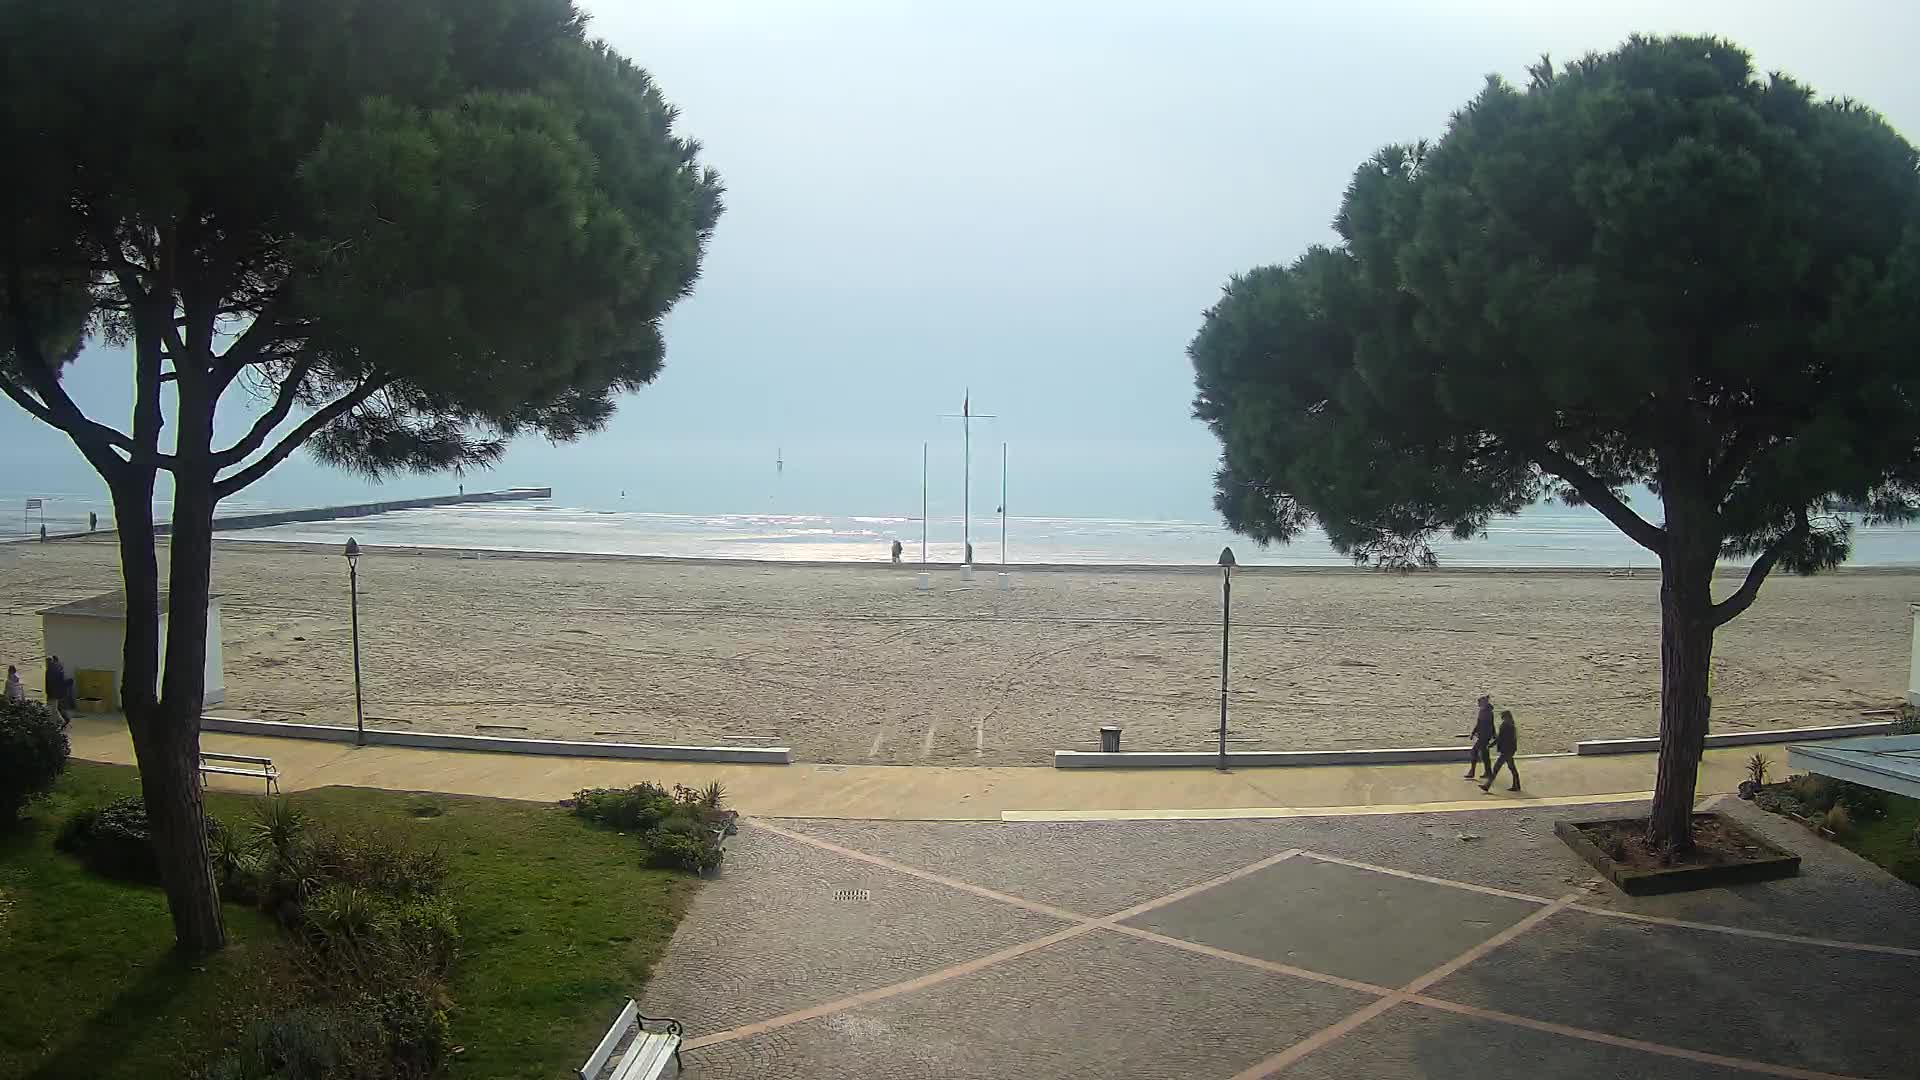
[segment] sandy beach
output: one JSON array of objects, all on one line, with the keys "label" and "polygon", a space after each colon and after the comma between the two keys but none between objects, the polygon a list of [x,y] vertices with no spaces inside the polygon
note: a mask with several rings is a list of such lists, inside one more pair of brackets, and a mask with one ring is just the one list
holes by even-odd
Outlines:
[{"label": "sandy beach", "polygon": [[[1218,711],[1219,587],[1217,572],[1106,569],[1016,570],[1012,592],[997,592],[990,568],[964,584],[953,569],[935,569],[933,591],[915,592],[912,568],[689,563],[589,557],[470,555],[447,551],[375,550],[360,560],[362,651],[368,724],[426,730],[593,739],[789,745],[803,761],[901,764],[1045,764],[1054,748],[1095,748],[1100,724],[1122,724],[1128,749],[1210,748]],[[1267,568],[1235,576],[1231,734],[1239,748],[1295,749],[1446,744],[1469,726],[1474,695],[1485,690],[1517,714],[1525,752],[1562,751],[1581,738],[1651,734],[1657,721],[1657,578],[1586,573],[1441,572],[1412,575]],[[1900,701],[1908,674],[1910,602],[1920,601],[1920,571],[1845,571],[1814,578],[1775,577],[1753,609],[1719,633],[1714,666],[1716,730],[1847,722]],[[219,715],[352,724],[352,683],[346,568],[338,552],[285,544],[221,542],[215,556],[215,590],[222,596],[228,698]],[[37,610],[118,587],[116,552],[108,542],[0,545],[0,654],[37,687],[42,654]]]}]

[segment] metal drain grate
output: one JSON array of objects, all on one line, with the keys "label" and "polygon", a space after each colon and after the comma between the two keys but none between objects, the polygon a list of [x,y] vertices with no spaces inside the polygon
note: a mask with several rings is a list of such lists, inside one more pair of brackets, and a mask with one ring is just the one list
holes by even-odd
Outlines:
[{"label": "metal drain grate", "polygon": [[871,901],[871,891],[866,889],[836,889],[832,894],[832,899],[841,902]]}]

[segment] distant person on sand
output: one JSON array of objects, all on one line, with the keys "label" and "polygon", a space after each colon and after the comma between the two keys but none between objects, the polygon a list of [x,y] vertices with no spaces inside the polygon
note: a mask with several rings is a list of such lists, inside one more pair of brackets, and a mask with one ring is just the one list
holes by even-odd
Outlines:
[{"label": "distant person on sand", "polygon": [[1498,730],[1494,741],[1498,751],[1498,756],[1482,785],[1483,791],[1490,790],[1494,777],[1503,765],[1510,770],[1513,780],[1510,791],[1519,792],[1521,786],[1514,760],[1517,749],[1517,730],[1511,711],[1501,710]]},{"label": "distant person on sand", "polygon": [[900,564],[902,560],[903,546],[901,542],[896,539],[891,543],[891,561],[895,564]]},{"label": "distant person on sand", "polygon": [[11,702],[24,702],[26,698],[25,692],[17,671],[16,667],[9,665],[4,691],[5,700]]},{"label": "distant person on sand", "polygon": [[71,695],[69,678],[63,665],[57,656],[49,655],[46,660],[44,685],[47,704],[55,708],[64,720],[70,720],[68,701]]},{"label": "distant person on sand", "polygon": [[973,545],[968,541],[965,546],[965,563],[970,566],[973,562]]},{"label": "distant person on sand", "polygon": [[1491,776],[1493,767],[1490,755],[1490,746],[1495,736],[1494,714],[1489,695],[1482,695],[1478,698],[1476,721],[1471,735],[1472,741],[1469,770],[1463,778],[1474,780],[1476,767],[1484,768],[1487,776]]},{"label": "distant person on sand", "polygon": [[88,530],[90,533],[97,530],[97,512],[89,512],[88,519]]}]

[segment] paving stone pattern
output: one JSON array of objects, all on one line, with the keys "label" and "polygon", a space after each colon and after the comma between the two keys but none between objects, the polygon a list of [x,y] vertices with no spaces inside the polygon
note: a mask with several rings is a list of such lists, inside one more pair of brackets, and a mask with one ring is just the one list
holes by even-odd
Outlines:
[{"label": "paving stone pattern", "polygon": [[1259,1060],[1272,1047],[1304,1036],[1367,1004],[1371,996],[1271,974],[1109,933],[1081,936],[961,980],[743,1041],[692,1051],[688,1071],[702,1077],[880,1077],[998,1080],[1009,1076],[1093,1080],[1132,1076],[1230,1076]]},{"label": "paving stone pattern", "polygon": [[[1804,857],[1800,879],[1655,898],[1628,898],[1598,880],[1550,832],[1556,812],[1535,810],[1258,821],[1039,824],[781,821],[797,840],[746,822],[721,877],[701,889],[642,1001],[646,1011],[688,1023],[690,1074],[715,1080],[761,1077],[1237,1077],[1298,1045],[1284,1075],[1308,1077],[1673,1077],[1708,1080],[1761,1074],[1920,1077],[1920,1028],[1910,1007],[1920,967],[1920,892],[1809,833],[1729,800],[1723,808]],[[1385,1012],[1355,1024],[1378,994],[1272,970],[1277,964],[1394,990],[1451,964],[1457,966],[1423,992],[1473,1015],[1394,996]],[[965,890],[961,882],[1063,910],[1061,919]],[[1606,911],[1717,924],[1719,931],[1628,920]],[[929,880],[855,858],[838,847],[918,868]],[[1574,808],[1572,816],[1631,816],[1643,807]],[[1800,935],[1825,941],[1776,941],[1731,930]],[[1258,869],[1247,868],[1293,848],[1301,852]],[[1165,935],[1172,943],[1130,936],[1129,928]],[[1583,905],[1545,912],[1561,896]],[[1110,917],[1146,905],[1119,925]]]},{"label": "paving stone pattern", "polygon": [[1457,973],[1431,989],[1434,996],[1530,1017],[1727,1055],[1761,1057],[1782,1064],[1862,1076],[1920,1076],[1920,1023],[1913,996],[1920,987],[1920,959],[1842,951],[1818,946],[1755,940],[1706,931],[1639,924],[1573,911],[1562,913],[1485,960]]},{"label": "paving stone pattern", "polygon": [[1284,1074],[1290,1080],[1652,1080],[1736,1080],[1754,1077],[1752,1073],[1434,1011],[1416,1008],[1396,1010],[1376,1019],[1345,1038],[1300,1061]]},{"label": "paving stone pattern", "polygon": [[[1051,918],[819,851],[763,831],[746,827],[728,846],[726,876],[698,892],[644,996],[642,1013],[676,1017],[694,1034],[722,1029],[915,977],[1043,935],[1066,925]],[[837,899],[840,891],[867,892],[867,899]]]},{"label": "paving stone pattern", "polygon": [[1396,877],[1307,858],[1295,858],[1130,920],[1130,924],[1176,937],[1319,972],[1388,987],[1400,987],[1540,909],[1538,904]]}]

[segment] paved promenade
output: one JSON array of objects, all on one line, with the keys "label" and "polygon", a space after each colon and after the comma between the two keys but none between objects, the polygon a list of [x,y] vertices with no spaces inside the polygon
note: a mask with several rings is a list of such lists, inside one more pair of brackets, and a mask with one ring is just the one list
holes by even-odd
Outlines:
[{"label": "paved promenade", "polygon": [[[1519,760],[1526,790],[1509,794],[1504,781],[1486,794],[1460,779],[1465,765],[1330,766],[1240,769],[1060,770],[1043,767],[953,767],[824,765],[750,766],[576,758],[351,745],[318,741],[202,733],[203,749],[272,757],[287,791],[334,785],[434,791],[542,801],[558,800],[588,786],[627,786],[642,780],[698,786],[718,779],[742,814],[772,817],[955,820],[1193,816],[1288,816],[1300,813],[1394,813],[1414,809],[1463,811],[1492,806],[1583,804],[1648,796],[1654,782],[1654,755],[1524,757]],[[75,757],[133,765],[132,746],[124,724],[118,717],[82,717],[70,729]],[[1709,751],[1699,785],[1702,795],[1733,791],[1742,777],[1741,765],[1757,748],[1775,759],[1777,774],[1784,774],[1785,749],[1760,747]],[[248,790],[244,780],[218,776],[212,783],[223,789]]]},{"label": "paved promenade", "polygon": [[1793,881],[1633,901],[1597,882],[1551,833],[1553,815],[1525,809],[1260,821],[1053,823],[754,821],[745,826],[720,878],[702,888],[646,993],[642,1011],[687,1023],[689,1074],[715,1080],[802,1077],[923,1078],[1303,1077],[1381,1080],[1566,1078],[1911,1077],[1920,1047],[1911,994],[1920,981],[1920,892],[1801,830],[1729,799],[1730,812],[1804,854],[1805,873]]}]

